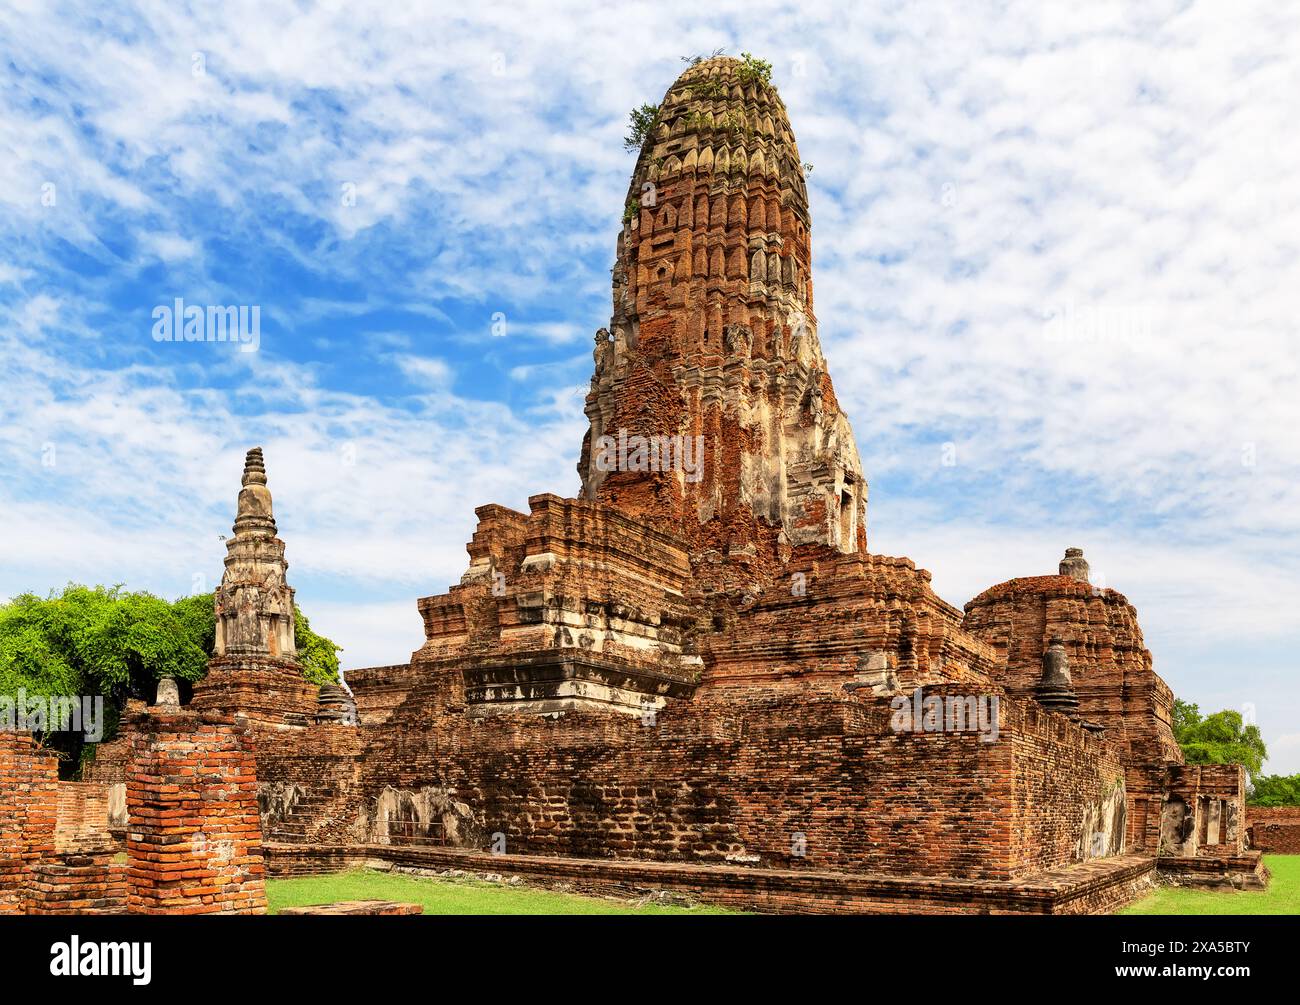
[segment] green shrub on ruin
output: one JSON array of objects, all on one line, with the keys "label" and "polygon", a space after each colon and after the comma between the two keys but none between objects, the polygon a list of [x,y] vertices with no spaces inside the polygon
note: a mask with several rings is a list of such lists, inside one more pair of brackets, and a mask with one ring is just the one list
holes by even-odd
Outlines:
[{"label": "green shrub on ruin", "polygon": [[659,111],[659,105],[645,103],[629,112],[629,131],[624,140],[624,148],[631,153],[639,151],[655,126],[657,122]]},{"label": "green shrub on ruin", "polygon": [[[0,605],[0,694],[14,697],[103,696],[110,736],[128,698],[153,701],[159,678],[170,677],[189,684],[202,680],[215,643],[215,619],[212,593],[192,595],[171,602],[147,592],[129,592],[120,585],[111,587],[72,584],[43,598],[28,592]],[[296,644],[304,678],[316,684],[339,682],[339,646],[313,631],[307,618],[295,607]],[[53,734],[45,739],[64,759],[78,760],[82,755],[80,738],[67,734]]]},{"label": "green shrub on ruin", "polygon": [[738,72],[739,79],[743,85],[758,83],[765,85],[771,85],[772,63],[760,59],[747,52],[743,52],[741,59],[742,64]]}]

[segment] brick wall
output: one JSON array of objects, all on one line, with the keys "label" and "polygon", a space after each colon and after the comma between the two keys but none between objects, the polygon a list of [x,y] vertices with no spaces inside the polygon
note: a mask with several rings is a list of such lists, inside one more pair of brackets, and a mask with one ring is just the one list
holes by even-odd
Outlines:
[{"label": "brick wall", "polygon": [[1162,813],[1160,856],[1221,858],[1239,856],[1246,848],[1245,798],[1246,778],[1244,766],[1233,764],[1208,764],[1204,765],[1172,765],[1168,768],[1165,786],[1167,795]]},{"label": "brick wall", "polygon": [[1251,848],[1278,854],[1300,854],[1300,807],[1264,807],[1248,806],[1246,810],[1246,820],[1249,833],[1249,843]]},{"label": "brick wall", "polygon": [[130,816],[127,843],[130,866],[128,874],[128,906],[132,913],[159,914],[262,913],[266,910],[260,824],[258,818],[256,770],[251,731],[246,722],[207,718],[188,712],[172,714],[152,711],[130,722],[133,750],[128,779],[127,799]]},{"label": "brick wall", "polygon": [[28,906],[33,867],[54,853],[58,782],[56,758],[40,750],[29,733],[0,730],[0,913],[24,913]]},{"label": "brick wall", "polygon": [[[647,725],[637,718],[598,712],[573,712],[556,719],[515,716],[466,718],[454,676],[427,674],[382,727],[351,730],[364,746],[350,799],[329,801],[328,790],[357,765],[350,750],[313,731],[291,744],[258,744],[262,784],[299,784],[301,801],[324,792],[313,840],[328,840],[330,826],[344,824],[355,843],[422,840],[485,848],[500,833],[511,853],[723,863],[1005,880],[1094,856],[1094,834],[1123,831],[1123,772],[1114,746],[1030,702],[1003,700],[999,742],[985,744],[973,733],[894,733],[889,699],[825,690],[774,688],[668,708]],[[1107,836],[1101,854],[1119,852],[1120,840]],[[949,684],[925,692],[940,696],[963,689]]]},{"label": "brick wall", "polygon": [[325,722],[307,728],[278,730],[254,724],[257,759],[259,806],[263,831],[268,839],[304,842],[336,842],[360,839],[355,827],[359,812],[363,745],[360,728]]},{"label": "brick wall", "polygon": [[105,850],[113,844],[110,828],[110,816],[109,809],[112,786],[106,783],[86,782],[59,782],[57,794],[57,821],[55,831],[55,851],[61,854],[82,851]]},{"label": "brick wall", "polygon": [[127,866],[124,856],[111,851],[89,853],[77,852],[55,855],[34,865],[31,871],[27,913],[35,915],[58,915],[67,914],[88,915],[125,913],[127,897]]}]

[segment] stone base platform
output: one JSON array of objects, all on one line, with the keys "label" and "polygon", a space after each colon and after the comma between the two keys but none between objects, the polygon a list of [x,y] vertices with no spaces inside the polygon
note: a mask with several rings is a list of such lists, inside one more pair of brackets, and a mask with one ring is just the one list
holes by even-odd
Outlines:
[{"label": "stone base platform", "polygon": [[283,909],[277,913],[282,916],[376,916],[419,915],[423,914],[423,906],[419,904],[376,900],[358,900]]},{"label": "stone base platform", "polygon": [[1220,857],[1184,857],[1162,856],[1156,860],[1160,880],[1176,885],[1210,889],[1230,889],[1263,890],[1267,888],[1271,875],[1262,862],[1262,853],[1257,850],[1249,850],[1240,855]]},{"label": "stone base platform", "polygon": [[696,865],[664,862],[506,855],[442,847],[402,847],[385,845],[308,847],[271,843],[264,846],[269,876],[284,876],[331,872],[381,862],[389,866],[432,873],[449,870],[516,876],[541,885],[565,884],[581,891],[638,895],[658,889],[685,893],[705,902],[765,913],[852,914],[1104,914],[1120,908],[1153,887],[1156,865],[1153,857],[1129,855],[1097,859],[1045,872],[1027,879],[1006,882]]}]

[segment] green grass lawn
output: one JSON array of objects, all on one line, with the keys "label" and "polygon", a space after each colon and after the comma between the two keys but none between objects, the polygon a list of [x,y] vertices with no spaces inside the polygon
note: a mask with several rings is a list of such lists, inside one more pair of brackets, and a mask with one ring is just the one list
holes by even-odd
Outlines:
[{"label": "green grass lawn", "polygon": [[425,915],[692,915],[737,913],[717,907],[702,905],[688,907],[637,903],[631,901],[569,894],[522,886],[513,886],[467,878],[441,879],[372,871],[363,869],[330,875],[268,880],[266,885],[270,914],[276,914],[283,908],[325,904],[339,901],[373,899],[423,904]]},{"label": "green grass lawn", "polygon": [[1268,891],[1223,891],[1199,890],[1175,887],[1163,887],[1118,913],[1142,915],[1264,915],[1300,914],[1300,855],[1264,855],[1264,863],[1273,872]]}]

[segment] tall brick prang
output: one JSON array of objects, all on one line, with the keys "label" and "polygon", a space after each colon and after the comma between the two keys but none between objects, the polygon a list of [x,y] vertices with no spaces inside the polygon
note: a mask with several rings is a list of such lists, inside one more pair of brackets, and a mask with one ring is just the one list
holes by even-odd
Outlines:
[{"label": "tall brick prang", "polygon": [[[813,304],[811,229],[804,170],[784,104],[775,89],[748,62],[719,56],[687,69],[667,91],[633,170],[613,273],[613,309],[610,328],[596,334],[595,369],[585,407],[590,424],[579,464],[585,498],[603,501],[703,547],[741,555],[772,553],[779,547],[821,542],[847,553],[865,549],[866,483],[849,421],[837,401],[822,351]],[[637,445],[658,443],[700,448],[685,466],[637,456]]]}]

